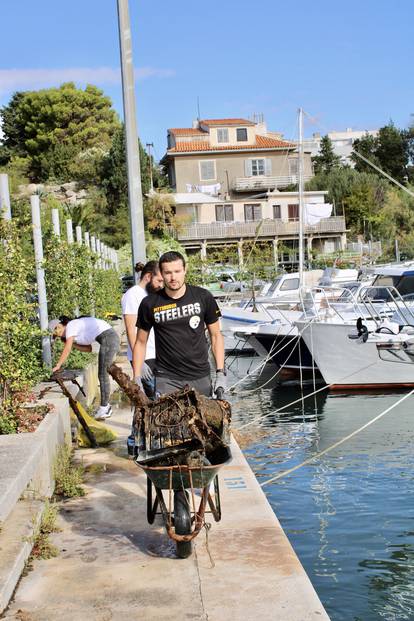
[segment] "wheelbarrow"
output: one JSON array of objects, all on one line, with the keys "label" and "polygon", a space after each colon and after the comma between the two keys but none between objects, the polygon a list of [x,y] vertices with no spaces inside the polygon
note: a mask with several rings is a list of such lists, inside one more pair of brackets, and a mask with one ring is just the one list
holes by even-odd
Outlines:
[{"label": "wheelbarrow", "polygon": [[[192,540],[199,534],[205,523],[205,512],[211,513],[215,521],[219,522],[221,518],[221,509],[218,473],[220,468],[231,460],[231,453],[229,447],[223,447],[217,454],[209,456],[212,465],[187,466],[178,464],[171,466],[146,466],[135,461],[147,474],[147,519],[149,524],[153,524],[156,514],[161,514],[168,535],[176,544],[177,557],[186,558],[192,554]],[[153,494],[155,488],[155,499]]]},{"label": "wheelbarrow", "polygon": [[[181,558],[187,558],[192,552],[192,541],[199,533],[205,524],[205,514],[210,512],[217,523],[221,518],[221,509],[218,473],[220,468],[231,460],[229,428],[230,416],[229,404],[223,400],[213,401],[196,394],[193,390],[184,389],[182,392],[163,397],[160,401],[160,409],[147,412],[139,418],[139,423],[136,429],[136,440],[137,452],[134,461],[145,471],[147,478],[147,517],[149,524],[153,523],[157,514],[161,515],[168,535],[176,543],[177,555]],[[215,424],[214,431],[207,425],[207,420]],[[198,428],[194,422],[197,418]]]}]

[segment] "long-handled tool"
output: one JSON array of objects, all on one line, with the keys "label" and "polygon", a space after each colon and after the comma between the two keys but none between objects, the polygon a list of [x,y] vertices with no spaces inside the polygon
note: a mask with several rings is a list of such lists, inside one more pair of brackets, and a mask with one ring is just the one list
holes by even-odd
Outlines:
[{"label": "long-handled tool", "polygon": [[[64,395],[68,398],[70,405],[78,420],[84,430],[87,437],[90,443],[92,448],[97,448],[98,446],[95,436],[91,429],[90,429],[78,407],[76,400],[72,396],[64,384],[62,377],[57,374],[53,374],[51,377],[51,380],[55,381],[60,387]],[[70,379],[75,383],[80,387],[76,380]]]}]

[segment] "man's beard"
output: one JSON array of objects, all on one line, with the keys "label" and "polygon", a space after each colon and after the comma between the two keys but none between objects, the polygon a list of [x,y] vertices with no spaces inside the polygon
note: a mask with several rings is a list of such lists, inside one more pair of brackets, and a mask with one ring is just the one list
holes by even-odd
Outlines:
[{"label": "man's beard", "polygon": [[154,287],[151,281],[145,285],[145,288],[148,294],[156,293],[156,292],[160,291],[161,288],[162,290],[162,287]]},{"label": "man's beard", "polygon": [[165,289],[172,291],[176,291],[180,289],[184,286],[184,280],[180,282],[177,281],[175,285],[173,287],[171,284],[165,283],[165,286],[164,284]]}]

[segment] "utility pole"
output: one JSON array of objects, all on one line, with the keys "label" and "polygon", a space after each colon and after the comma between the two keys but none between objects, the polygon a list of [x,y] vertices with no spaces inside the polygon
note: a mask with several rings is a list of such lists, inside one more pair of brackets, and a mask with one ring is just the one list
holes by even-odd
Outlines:
[{"label": "utility pole", "polygon": [[138,141],[134,86],[134,75],[132,51],[132,41],[129,14],[128,0],[117,0],[122,80],[124,116],[126,143],[126,153],[127,161],[129,206],[131,233],[132,255],[132,273],[135,274],[134,265],[139,261],[146,262],[146,256],[141,178]]},{"label": "utility pole", "polygon": [[399,264],[400,261],[400,257],[399,244],[397,237],[395,240],[395,254],[396,260]]},{"label": "utility pole", "polygon": [[299,136],[298,157],[298,184],[299,206],[299,283],[302,288],[303,284],[303,275],[304,253],[303,241],[304,233],[304,186],[304,172],[303,168],[304,160],[303,129],[303,112],[302,108],[299,108],[298,113]]},{"label": "utility pole", "polygon": [[152,165],[151,150],[150,152],[151,147],[155,147],[153,143],[146,143],[146,145],[148,149],[149,165],[150,183],[150,191],[152,194],[154,190],[153,181]]}]

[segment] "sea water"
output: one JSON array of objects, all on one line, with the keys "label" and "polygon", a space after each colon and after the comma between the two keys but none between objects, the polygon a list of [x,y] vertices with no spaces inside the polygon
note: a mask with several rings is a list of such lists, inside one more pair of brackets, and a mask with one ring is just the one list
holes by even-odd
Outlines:
[{"label": "sea water", "polygon": [[[337,447],[293,472],[265,485],[263,489],[282,526],[332,621],[398,621],[414,619],[414,449],[413,436],[414,412],[413,395],[364,430]],[[398,401],[408,391],[394,391],[381,394],[355,393],[334,393],[324,390],[313,396],[307,396],[322,386],[311,381],[302,387],[294,382],[279,385],[272,377],[276,368],[268,366],[260,377],[253,375],[236,388],[237,393],[231,397],[233,405],[233,424],[235,428],[254,420],[245,431],[250,430],[250,444],[243,451],[260,484],[325,450],[364,425]],[[228,359],[230,385],[253,370],[261,360],[245,358]]]}]

